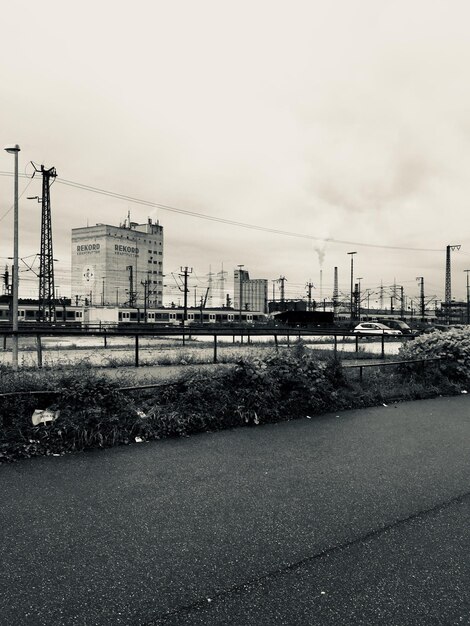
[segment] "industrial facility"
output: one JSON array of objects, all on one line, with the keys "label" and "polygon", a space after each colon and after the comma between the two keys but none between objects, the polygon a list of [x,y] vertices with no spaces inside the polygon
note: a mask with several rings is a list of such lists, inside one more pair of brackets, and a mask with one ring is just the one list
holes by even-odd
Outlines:
[{"label": "industrial facility", "polygon": [[234,306],[235,310],[268,312],[268,283],[267,279],[250,279],[248,271],[239,268],[234,270]]},{"label": "industrial facility", "polygon": [[102,224],[72,229],[72,300],[78,305],[110,305],[148,308],[162,306],[163,296],[163,227],[149,218],[147,223],[139,224],[131,221],[129,216],[122,225],[116,226]]}]

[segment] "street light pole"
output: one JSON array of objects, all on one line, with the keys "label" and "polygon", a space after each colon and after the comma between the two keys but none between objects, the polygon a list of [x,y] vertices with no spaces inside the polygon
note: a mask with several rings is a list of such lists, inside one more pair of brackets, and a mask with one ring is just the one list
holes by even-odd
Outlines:
[{"label": "street light pole", "polygon": [[12,366],[15,371],[18,369],[18,302],[19,280],[19,269],[18,232],[19,228],[18,203],[18,154],[20,150],[20,146],[17,144],[5,147],[5,151],[15,156],[14,165],[14,239],[13,252],[14,272],[13,277],[12,300]]},{"label": "street light pole", "polygon": [[351,255],[351,261],[350,282],[350,318],[352,322],[354,318],[353,299],[353,284],[354,262],[353,264],[354,255],[358,253],[354,251],[353,252],[349,252],[346,254]]}]

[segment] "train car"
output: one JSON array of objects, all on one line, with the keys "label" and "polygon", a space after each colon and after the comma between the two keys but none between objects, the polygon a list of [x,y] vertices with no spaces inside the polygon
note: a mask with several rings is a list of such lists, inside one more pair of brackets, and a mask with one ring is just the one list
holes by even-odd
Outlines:
[{"label": "train car", "polygon": [[[99,306],[94,307],[74,305],[67,301],[56,302],[55,317],[50,319],[46,319],[46,323],[62,326],[103,327],[126,327],[143,324],[157,326],[182,326],[184,311],[183,307],[159,308],[138,308]],[[186,325],[214,325],[223,324],[227,325],[248,324],[266,322],[267,316],[261,312],[242,311],[240,317],[240,312],[234,309],[220,308],[201,309],[197,308],[187,308]],[[20,301],[18,308],[18,320],[21,325],[25,324],[44,323],[39,321],[39,305],[37,301]],[[0,298],[0,324],[11,325],[11,298]]]},{"label": "train car", "polygon": [[315,311],[284,311],[273,316],[275,320],[290,327],[305,328],[328,327],[334,327],[334,316],[333,312]]}]

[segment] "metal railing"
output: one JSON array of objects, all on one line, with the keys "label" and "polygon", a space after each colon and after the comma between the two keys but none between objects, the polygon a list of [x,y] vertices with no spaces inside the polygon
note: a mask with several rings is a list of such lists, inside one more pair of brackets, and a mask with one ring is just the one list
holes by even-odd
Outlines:
[{"label": "metal railing", "polygon": [[149,328],[144,328],[137,330],[108,329],[96,327],[84,329],[72,328],[41,328],[23,327],[17,333],[13,333],[10,329],[0,328],[0,336],[3,336],[3,350],[7,350],[6,337],[15,334],[19,337],[36,337],[37,365],[40,369],[43,365],[43,353],[42,338],[54,336],[97,336],[103,338],[103,347],[108,348],[108,340],[112,337],[129,337],[134,339],[134,367],[140,367],[140,349],[139,338],[158,337],[181,337],[183,348],[186,340],[199,336],[213,337],[213,363],[218,363],[218,337],[224,337],[231,336],[234,344],[236,336],[240,338],[240,344],[250,345],[255,337],[273,337],[275,348],[279,348],[280,338],[286,337],[287,346],[291,345],[291,341],[305,337],[332,337],[334,358],[338,358],[338,346],[341,341],[345,343],[346,338],[354,338],[355,352],[359,352],[361,339],[380,338],[381,346],[381,358],[385,358],[385,345],[389,340],[393,342],[412,339],[414,337],[380,334],[361,334],[340,330],[323,329],[313,330],[272,327],[268,328],[246,327],[239,327],[221,328],[216,330],[207,328]]}]

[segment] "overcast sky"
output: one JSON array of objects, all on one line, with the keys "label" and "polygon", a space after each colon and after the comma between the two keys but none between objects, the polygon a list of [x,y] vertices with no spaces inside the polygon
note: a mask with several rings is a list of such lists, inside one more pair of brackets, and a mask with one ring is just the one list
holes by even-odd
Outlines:
[{"label": "overcast sky", "polygon": [[[118,225],[130,209],[132,221],[159,219],[164,228],[166,282],[172,284],[171,273],[188,264],[202,283],[210,269],[219,273],[222,262],[231,279],[236,264],[243,264],[253,278],[285,278],[289,298],[305,294],[305,283],[313,281],[315,298],[320,299],[320,268],[323,272],[323,297],[331,297],[334,265],[339,267],[340,289],[349,291],[350,271],[348,251],[356,251],[354,273],[365,289],[397,282],[410,297],[418,294],[417,276],[424,276],[426,294],[444,298],[445,246],[461,243],[461,250],[453,254],[453,296],[466,298],[466,269],[470,267],[469,195],[470,191],[469,0],[369,0],[247,0],[135,0],[82,0],[78,3],[51,0],[47,3],[0,0],[2,18],[0,29],[0,134],[3,144],[20,143],[20,173],[32,174],[31,161],[57,169],[58,178],[51,190],[56,277],[61,293],[70,294],[70,228],[101,222]],[[40,194],[40,180],[20,180],[20,257],[36,254],[40,247],[40,205],[25,196]],[[288,236],[219,223],[80,190],[60,183],[60,178],[192,212],[305,236]],[[0,180],[0,258],[11,256],[13,178],[1,175]],[[37,280],[31,272],[22,274],[20,293],[37,292]],[[2,151],[0,172],[13,172],[13,157]]]}]

